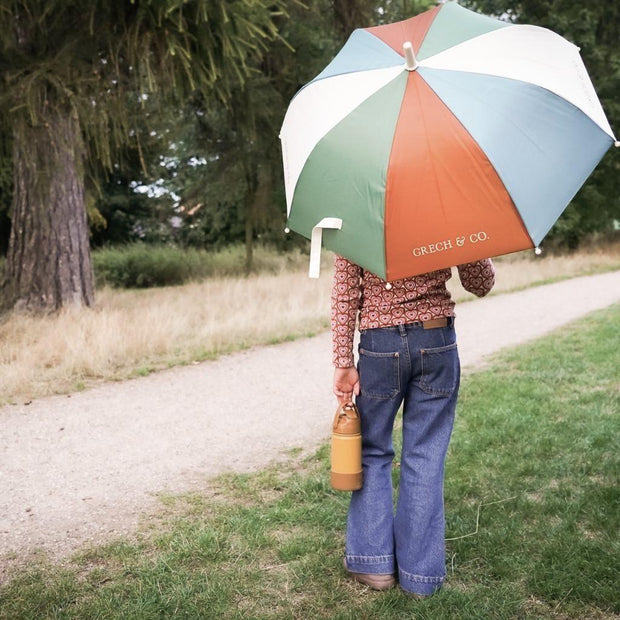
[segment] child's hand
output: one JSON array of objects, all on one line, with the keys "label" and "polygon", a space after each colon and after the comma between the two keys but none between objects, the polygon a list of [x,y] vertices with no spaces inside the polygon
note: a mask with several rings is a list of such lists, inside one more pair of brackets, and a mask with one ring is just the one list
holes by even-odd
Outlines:
[{"label": "child's hand", "polygon": [[359,378],[358,370],[354,367],[350,367],[348,368],[335,368],[334,377],[334,386],[333,390],[340,404],[352,401],[354,393],[357,397],[360,391]]}]

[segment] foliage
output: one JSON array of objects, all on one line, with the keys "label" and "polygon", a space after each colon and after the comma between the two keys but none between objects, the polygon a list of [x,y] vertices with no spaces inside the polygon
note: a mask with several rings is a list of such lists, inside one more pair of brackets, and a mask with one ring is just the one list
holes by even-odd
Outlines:
[{"label": "foliage", "polygon": [[374,6],[374,17],[377,24],[390,23],[401,20],[407,19],[415,15],[428,10],[437,5],[436,0],[381,0],[372,3]]},{"label": "foliage", "polygon": [[278,35],[273,18],[281,13],[283,2],[262,0],[235,0],[225,3],[208,0],[157,0],[110,2],[76,0],[69,2],[34,0],[3,0],[0,4],[0,66],[5,82],[0,101],[8,123],[15,114],[26,114],[32,123],[39,123],[41,111],[47,105],[67,105],[79,119],[90,147],[91,159],[112,168],[114,150],[136,136],[132,130],[132,102],[141,101],[144,93],[160,93],[162,102],[171,98],[183,100],[188,93],[201,89],[223,100],[229,95],[231,87],[249,75],[248,59],[261,53],[266,41]]},{"label": "foliage", "polygon": [[278,133],[288,102],[300,85],[319,72],[324,59],[316,52],[325,48],[329,25],[321,13],[297,6],[292,18],[281,24],[281,31],[288,44],[276,40],[270,44],[263,58],[256,66],[256,71],[246,82],[234,89],[230,102],[218,105],[206,100],[195,101],[195,143],[199,151],[207,154],[207,164],[197,171],[196,182],[187,185],[183,194],[192,202],[200,201],[203,212],[194,214],[194,220],[200,220],[206,240],[216,244],[227,232],[249,243],[255,235],[271,230],[277,230],[282,241],[286,210],[283,201],[273,200],[279,194],[283,198],[280,149]]},{"label": "foliage", "polygon": [[179,248],[163,246],[135,244],[121,248],[114,248],[102,249],[93,253],[93,265],[98,286],[109,285],[117,287],[134,288],[146,288],[156,286],[165,286],[179,284],[198,276],[205,259],[196,251],[185,251]]},{"label": "foliage", "polygon": [[133,241],[141,241],[153,243],[164,243],[171,240],[170,229],[168,222],[170,205],[149,198],[147,194],[136,191],[136,187],[141,187],[140,182],[126,176],[128,170],[124,168],[111,174],[102,188],[102,196],[97,199],[93,208],[90,212],[91,245],[95,248],[109,244],[116,245]]},{"label": "foliage", "polygon": [[163,498],[170,510],[135,542],[123,539],[85,551],[60,565],[33,564],[0,590],[0,618],[62,617],[67,618],[165,617],[210,618],[364,618],[442,620],[457,618],[608,618],[620,611],[617,588],[618,520],[616,425],[614,414],[618,407],[614,328],[620,318],[618,308],[607,310],[542,340],[502,356],[490,368],[465,377],[447,469],[448,581],[441,592],[427,600],[415,601],[398,590],[375,594],[345,578],[341,563],[348,494],[333,492],[329,486],[329,449],[325,444],[316,454],[255,474],[224,476],[217,481],[213,492]]},{"label": "foliage", "polygon": [[237,242],[252,243],[255,238],[274,244],[283,249],[306,244],[299,237],[282,235],[285,222],[284,194],[278,133],[289,100],[300,87],[322,69],[337,49],[332,21],[319,6],[326,3],[313,2],[306,6],[290,2],[289,17],[276,20],[281,37],[267,43],[263,55],[252,60],[250,74],[244,82],[231,88],[230,98],[224,101],[196,94],[188,100],[186,106],[163,119],[167,131],[171,129],[168,149],[160,150],[148,168],[151,183],[156,182],[177,198],[174,204],[166,206],[175,223],[175,230],[168,226],[171,238],[185,246],[215,249]]},{"label": "foliage", "polygon": [[[245,272],[245,260],[244,249],[241,244],[230,244],[216,251],[208,251],[191,248],[183,248],[173,245],[158,245],[138,243],[122,246],[101,248],[93,252],[93,262],[97,285],[127,288],[146,288],[164,286],[179,285],[191,280],[201,280],[212,277],[239,277]],[[260,245],[257,249],[253,268],[255,273],[276,273],[282,270],[284,264],[289,263],[298,267],[301,261],[305,262],[305,258],[300,259],[297,253],[285,255],[267,246]]]}]

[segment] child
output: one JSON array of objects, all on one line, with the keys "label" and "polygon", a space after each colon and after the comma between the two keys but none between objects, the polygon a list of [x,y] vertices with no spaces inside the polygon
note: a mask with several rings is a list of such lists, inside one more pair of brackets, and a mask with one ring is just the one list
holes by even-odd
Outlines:
[{"label": "child", "polygon": [[[454,326],[454,304],[445,285],[452,273],[449,268],[388,283],[344,258],[336,256],[332,295],[332,328],[334,373],[334,392],[340,403],[352,400],[355,394],[361,418],[362,438],[363,489],[352,493],[347,522],[345,568],[351,577],[379,591],[395,586],[397,574],[401,588],[416,596],[428,596],[441,587],[445,577],[443,484],[444,462],[452,429],[460,377],[460,368]],[[494,270],[491,260],[487,259],[458,266],[458,273],[465,289],[481,297],[490,291],[494,283]],[[394,514],[392,499],[393,422],[403,403],[403,440],[398,503]],[[358,369],[353,365],[353,342],[358,313],[360,336]]]}]

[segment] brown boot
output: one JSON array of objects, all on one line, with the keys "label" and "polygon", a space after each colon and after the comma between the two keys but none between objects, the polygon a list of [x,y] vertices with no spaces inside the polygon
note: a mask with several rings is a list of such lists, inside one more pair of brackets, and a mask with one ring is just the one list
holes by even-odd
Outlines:
[{"label": "brown boot", "polygon": [[351,578],[371,588],[371,589],[381,591],[393,588],[396,584],[396,580],[394,574],[373,574],[357,573],[349,570],[346,562],[346,558],[343,558],[344,569]]}]

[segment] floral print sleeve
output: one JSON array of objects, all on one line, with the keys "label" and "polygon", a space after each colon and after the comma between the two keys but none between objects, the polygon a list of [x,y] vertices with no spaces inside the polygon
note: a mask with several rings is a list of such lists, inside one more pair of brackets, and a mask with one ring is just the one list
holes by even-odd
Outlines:
[{"label": "floral print sleeve", "polygon": [[462,285],[465,289],[479,297],[482,297],[489,293],[495,282],[495,272],[493,264],[490,259],[486,259],[460,265],[457,268]]},{"label": "floral print sleeve", "polygon": [[354,366],[353,349],[354,336],[361,295],[361,277],[362,271],[360,267],[344,258],[336,255],[331,302],[331,325],[333,349],[333,365],[339,368],[346,368]]}]

